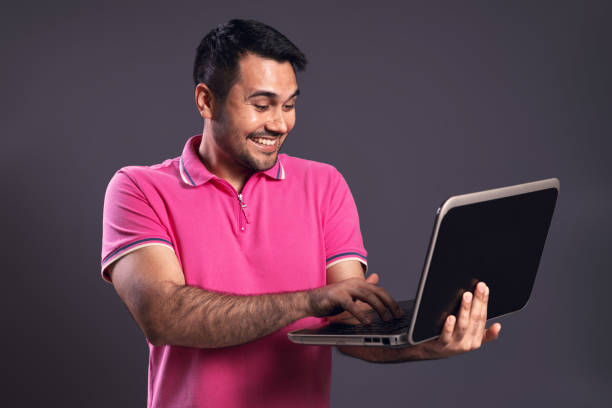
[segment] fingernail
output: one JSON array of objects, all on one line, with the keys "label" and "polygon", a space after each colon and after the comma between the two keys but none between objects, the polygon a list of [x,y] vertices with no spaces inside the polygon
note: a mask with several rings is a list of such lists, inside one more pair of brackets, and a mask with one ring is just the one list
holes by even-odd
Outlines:
[{"label": "fingernail", "polygon": [[471,292],[465,292],[463,296],[464,300],[464,301],[469,302],[471,301],[472,297],[472,296]]}]

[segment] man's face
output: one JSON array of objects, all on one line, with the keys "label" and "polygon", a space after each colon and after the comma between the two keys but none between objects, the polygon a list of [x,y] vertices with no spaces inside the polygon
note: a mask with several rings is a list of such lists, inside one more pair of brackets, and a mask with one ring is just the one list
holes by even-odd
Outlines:
[{"label": "man's face", "polygon": [[294,71],[290,63],[266,59],[252,54],[248,54],[239,60],[239,80],[231,87],[225,102],[212,123],[215,142],[229,158],[244,168],[254,171],[264,171],[274,166],[281,146],[295,123],[295,104],[298,93],[297,83]]}]

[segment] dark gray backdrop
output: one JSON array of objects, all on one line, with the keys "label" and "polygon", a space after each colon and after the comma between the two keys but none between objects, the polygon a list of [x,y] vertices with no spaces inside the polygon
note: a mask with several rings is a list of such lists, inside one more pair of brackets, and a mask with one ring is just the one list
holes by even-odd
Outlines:
[{"label": "dark gray backdrop", "polygon": [[399,299],[414,294],[437,205],[449,195],[550,177],[561,178],[561,192],[530,305],[520,314],[504,318],[501,339],[476,352],[443,361],[378,366],[333,354],[332,406],[367,406],[378,400],[402,406],[604,406],[612,395],[609,304],[611,259],[609,252],[611,167],[610,116],[610,7],[604,2],[347,2],[343,4],[280,1],[155,2],[38,2],[3,4],[1,13],[2,211],[3,290],[1,295],[3,362],[2,398],[17,406],[145,406],[148,352],[145,340],[113,289],[99,277],[102,202],[106,184],[117,168],[132,164],[151,164],[179,155],[185,140],[202,129],[193,101],[192,61],[199,39],[214,26],[234,17],[259,19],[275,27],[292,39],[309,57],[310,66],[298,79],[301,90],[297,126],[286,143],[286,153],[334,164],[347,178],[357,202],[371,271],[381,273],[381,284]]}]

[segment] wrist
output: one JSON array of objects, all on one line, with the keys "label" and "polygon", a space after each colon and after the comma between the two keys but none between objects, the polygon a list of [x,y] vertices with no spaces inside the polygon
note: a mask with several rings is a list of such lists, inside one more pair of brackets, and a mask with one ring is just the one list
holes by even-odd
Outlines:
[{"label": "wrist", "polygon": [[422,360],[433,360],[442,358],[446,357],[441,353],[441,350],[433,343],[437,341],[429,341],[424,343],[423,343],[413,347],[415,356],[415,359]]},{"label": "wrist", "polygon": [[311,305],[311,300],[310,291],[299,291],[293,293],[294,306],[293,309],[296,313],[295,320],[298,320],[306,317],[313,316],[313,311]]}]

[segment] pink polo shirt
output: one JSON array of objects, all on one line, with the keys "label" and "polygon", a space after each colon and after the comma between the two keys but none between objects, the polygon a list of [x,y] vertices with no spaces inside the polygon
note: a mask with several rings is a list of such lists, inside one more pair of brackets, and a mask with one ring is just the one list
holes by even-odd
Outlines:
[{"label": "pink polo shirt", "polygon": [[[181,156],[152,166],[129,166],[118,171],[108,184],[104,206],[102,252],[102,277],[107,280],[106,268],[124,255],[148,245],[163,245],[173,249],[184,272],[186,284],[207,290],[246,295],[285,292],[317,288],[326,284],[326,268],[340,261],[355,259],[367,265],[355,203],[343,176],[333,166],[280,154],[274,168],[253,174],[246,183],[241,195],[226,181],[209,172],[200,160],[197,151],[202,135],[197,135],[187,141]],[[303,319],[267,336],[242,345],[218,349],[207,349],[171,346],[149,346],[148,407],[325,407],[329,405],[331,358],[330,347],[297,345],[288,340],[287,332],[316,323],[320,318]]]}]

